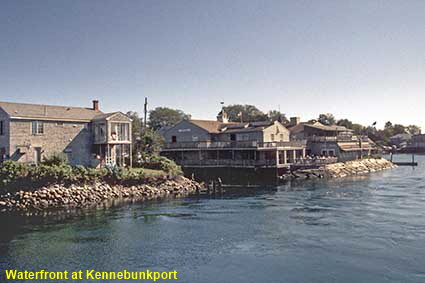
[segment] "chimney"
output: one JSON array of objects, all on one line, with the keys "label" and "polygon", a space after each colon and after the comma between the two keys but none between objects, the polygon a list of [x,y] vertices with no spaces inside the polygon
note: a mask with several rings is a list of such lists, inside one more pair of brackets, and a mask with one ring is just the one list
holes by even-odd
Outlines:
[{"label": "chimney", "polygon": [[300,124],[300,117],[291,117],[290,120],[289,126],[292,127],[292,126],[296,126],[296,125]]},{"label": "chimney", "polygon": [[98,111],[99,111],[99,102],[100,101],[96,100],[91,101],[93,102],[93,110]]}]

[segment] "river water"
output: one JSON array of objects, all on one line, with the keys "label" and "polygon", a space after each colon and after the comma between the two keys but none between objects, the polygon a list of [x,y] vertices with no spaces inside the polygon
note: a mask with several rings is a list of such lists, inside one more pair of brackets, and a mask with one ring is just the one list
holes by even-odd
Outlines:
[{"label": "river water", "polygon": [[229,192],[222,197],[199,197],[145,204],[130,204],[102,210],[93,210],[59,216],[37,217],[1,216],[0,259],[0,281],[5,281],[4,269],[63,271],[95,270],[100,271],[143,271],[147,269],[157,271],[177,271],[178,279],[169,282],[411,282],[425,282],[425,157],[417,157],[419,167],[402,167],[361,177],[332,180],[316,180],[293,183],[276,188],[248,189]]}]

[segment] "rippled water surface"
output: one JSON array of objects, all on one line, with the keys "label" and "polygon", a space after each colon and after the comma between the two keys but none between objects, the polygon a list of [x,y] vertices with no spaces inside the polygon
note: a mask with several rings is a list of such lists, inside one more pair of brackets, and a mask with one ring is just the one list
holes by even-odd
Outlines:
[{"label": "rippled water surface", "polygon": [[372,174],[368,176],[327,181],[321,180],[298,182],[271,189],[254,190],[248,189],[230,193],[221,198],[202,197],[145,204],[132,204],[104,210],[97,210],[63,216],[22,218],[17,216],[1,216],[0,239],[0,281],[4,281],[4,269],[64,271],[74,271],[90,269],[101,271],[143,271],[147,269],[161,271],[177,270],[179,279],[170,282],[425,282],[425,157],[417,157],[420,164],[417,168],[405,167]]}]

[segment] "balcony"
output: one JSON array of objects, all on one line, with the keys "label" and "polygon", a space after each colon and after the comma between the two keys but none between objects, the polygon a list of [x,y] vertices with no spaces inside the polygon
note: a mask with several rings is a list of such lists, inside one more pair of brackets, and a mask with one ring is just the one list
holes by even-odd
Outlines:
[{"label": "balcony", "polygon": [[246,141],[205,141],[203,142],[183,142],[167,143],[163,145],[163,150],[172,149],[222,149],[226,148],[231,149],[250,148],[254,149],[269,148],[302,148],[306,146],[306,141],[300,141],[278,142],[268,142]]}]

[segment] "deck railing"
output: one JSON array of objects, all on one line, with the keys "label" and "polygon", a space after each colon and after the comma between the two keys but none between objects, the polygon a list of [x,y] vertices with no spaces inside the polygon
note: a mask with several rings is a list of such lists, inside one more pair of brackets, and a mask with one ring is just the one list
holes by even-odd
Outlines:
[{"label": "deck railing", "polygon": [[216,160],[179,160],[178,159],[177,164],[184,166],[239,166],[243,167],[258,166],[274,166],[277,164],[276,160],[236,160],[222,159],[218,159]]},{"label": "deck railing", "polygon": [[368,142],[369,140],[367,136],[347,136],[341,135],[339,136],[311,136],[307,138],[309,140],[307,141],[318,142],[359,142],[359,140],[363,142]]},{"label": "deck railing", "polygon": [[[242,160],[220,159],[208,159],[206,160],[176,160],[177,164],[184,166],[235,166],[248,167],[257,166],[261,167],[274,166],[278,165],[277,161],[272,159],[268,160]],[[299,158],[295,160],[288,159],[286,164],[305,165],[312,165],[319,166],[338,162],[336,157],[326,157],[328,158],[307,159],[303,159]],[[284,165],[283,163],[279,163],[279,165]]]},{"label": "deck railing", "polygon": [[294,163],[294,164],[301,165],[323,165],[330,164],[338,162],[338,158],[336,157],[327,157],[321,158],[323,157],[319,157],[317,158],[297,158]]},{"label": "deck railing", "polygon": [[289,147],[297,147],[301,148],[306,146],[306,141],[299,141],[277,142],[269,142],[247,141],[205,141],[203,142],[182,142],[168,143],[164,144],[163,149],[201,149],[218,148],[216,149],[225,148],[266,148]]}]

